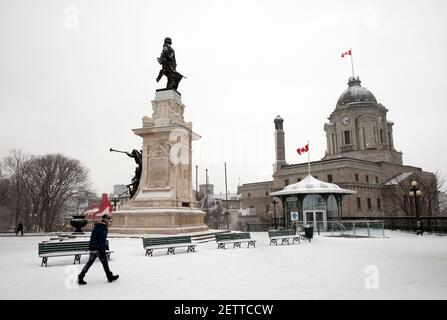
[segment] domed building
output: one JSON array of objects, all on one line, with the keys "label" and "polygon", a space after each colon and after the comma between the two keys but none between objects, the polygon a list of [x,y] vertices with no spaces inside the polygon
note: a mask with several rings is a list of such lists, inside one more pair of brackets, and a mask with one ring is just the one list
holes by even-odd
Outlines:
[{"label": "domed building", "polygon": [[367,89],[361,86],[361,82],[358,77],[354,78],[351,77],[348,82],[348,87],[341,95],[337,102],[335,109],[329,117],[329,123],[325,124],[324,129],[326,133],[327,143],[327,147],[326,156],[322,159],[332,159],[342,157],[350,157],[358,159],[374,161],[384,161],[402,164],[402,153],[395,150],[393,140],[393,122],[387,120],[387,110],[382,104],[378,103],[374,95]]},{"label": "domed building", "polygon": [[[416,180],[426,187],[436,184],[436,176],[417,167],[403,164],[402,152],[395,150],[393,135],[393,122],[387,118],[388,109],[379,102],[371,91],[362,86],[359,77],[351,77],[348,81],[348,87],[340,96],[324,127],[327,146],[325,154],[321,161],[310,162],[312,178],[335,185],[350,192],[346,192],[341,202],[341,196],[334,196],[337,201],[337,219],[355,219],[382,218],[414,215],[411,199],[406,196],[408,187],[412,180]],[[281,225],[288,226],[290,223],[290,211],[304,210],[304,202],[299,203],[299,196],[293,195],[287,196],[288,185],[302,185],[298,182],[309,178],[308,163],[288,164],[285,158],[285,143],[284,120],[278,115],[274,120],[276,161],[273,167],[272,181],[250,183],[239,186],[239,191],[242,209],[249,208],[255,209],[267,225],[275,216]],[[429,199],[421,199],[421,214],[431,214],[437,210],[438,202],[436,196]],[[310,212],[308,216],[321,221],[326,220],[330,214],[329,210],[323,206],[318,211],[324,213],[316,215]],[[289,147],[296,149],[296,145]]]}]

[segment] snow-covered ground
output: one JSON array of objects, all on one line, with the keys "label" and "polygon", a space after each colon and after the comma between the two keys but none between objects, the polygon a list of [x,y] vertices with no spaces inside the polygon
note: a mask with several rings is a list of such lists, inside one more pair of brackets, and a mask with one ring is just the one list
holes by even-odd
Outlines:
[{"label": "snow-covered ground", "polygon": [[37,243],[50,237],[0,237],[0,299],[206,299],[400,299],[447,299],[447,236],[426,235],[422,237],[406,233],[386,231],[387,238],[373,239],[354,239],[317,236],[310,242],[286,246],[269,246],[268,234],[264,232],[252,233],[252,238],[257,239],[256,248],[249,248],[218,250],[215,242],[199,244],[195,253],[186,253],[186,249],[178,249],[176,254],[167,256],[165,250],[154,251],[154,257],[146,256],[139,238],[109,238],[110,246],[114,253],[110,262],[111,271],[121,276],[116,282],[108,283],[101,265],[97,260],[86,276],[87,285],[80,287],[75,284],[74,278],[88,259],[84,255],[80,265],[72,265],[73,257],[50,258],[46,268],[40,266],[41,260],[37,254]]}]

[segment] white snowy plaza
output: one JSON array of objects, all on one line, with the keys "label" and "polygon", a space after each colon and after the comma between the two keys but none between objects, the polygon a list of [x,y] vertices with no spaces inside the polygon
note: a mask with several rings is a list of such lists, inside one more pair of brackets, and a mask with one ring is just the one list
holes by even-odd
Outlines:
[{"label": "white snowy plaza", "polygon": [[108,283],[99,260],[92,266],[85,279],[89,284],[79,287],[75,282],[75,277],[87,260],[87,256],[82,257],[81,264],[73,265],[73,257],[49,258],[47,267],[42,267],[37,252],[38,243],[50,237],[26,236],[22,237],[4,236],[0,238],[0,299],[84,299],[88,300],[107,299],[180,299],[184,300],[195,299],[207,300],[216,299],[279,299],[283,300],[322,299],[445,299],[447,295],[447,237],[427,234],[421,237],[409,233],[386,231],[386,238],[340,238],[315,235],[311,242],[303,241],[299,244],[270,247],[267,232],[252,232],[252,238],[257,239],[256,248],[217,249],[216,242],[199,243],[196,252],[186,253],[186,249],[178,249],[175,255],[167,255],[165,250],[154,251],[154,256],[145,256],[141,238],[122,238],[109,236],[110,248],[113,252],[110,262],[111,271],[121,276],[116,282]]}]

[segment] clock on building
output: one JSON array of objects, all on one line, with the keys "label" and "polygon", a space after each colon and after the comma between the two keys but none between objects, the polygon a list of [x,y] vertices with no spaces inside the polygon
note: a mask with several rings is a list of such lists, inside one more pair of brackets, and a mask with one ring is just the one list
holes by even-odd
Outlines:
[{"label": "clock on building", "polygon": [[346,126],[347,125],[349,125],[351,121],[351,117],[348,115],[344,115],[343,117],[342,115],[341,122],[342,124]]}]

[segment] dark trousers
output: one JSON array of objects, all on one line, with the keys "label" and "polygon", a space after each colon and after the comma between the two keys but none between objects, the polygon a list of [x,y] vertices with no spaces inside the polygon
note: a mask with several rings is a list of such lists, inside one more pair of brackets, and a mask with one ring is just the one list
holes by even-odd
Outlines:
[{"label": "dark trousers", "polygon": [[18,233],[21,233],[22,237],[24,234],[23,230],[18,230],[16,231],[16,235],[17,237]]},{"label": "dark trousers", "polygon": [[112,273],[109,268],[107,256],[105,252],[106,251],[92,251],[89,256],[89,260],[88,261],[82,270],[80,274],[80,276],[84,277],[87,272],[97,258],[99,258],[99,259],[102,264],[107,277],[111,277]]}]

